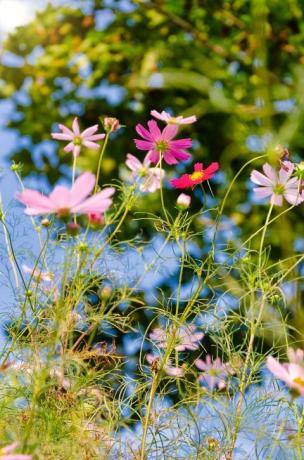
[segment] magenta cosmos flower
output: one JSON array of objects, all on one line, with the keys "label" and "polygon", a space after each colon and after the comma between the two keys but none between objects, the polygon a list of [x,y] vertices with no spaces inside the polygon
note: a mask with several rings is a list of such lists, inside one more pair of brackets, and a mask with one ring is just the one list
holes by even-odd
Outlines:
[{"label": "magenta cosmos flower", "polygon": [[289,348],[287,353],[289,359],[289,363],[280,364],[278,360],[277,360],[271,356],[268,357],[266,361],[266,366],[271,373],[277,378],[281,380],[291,388],[303,396],[304,394],[304,353],[301,349],[295,350]]},{"label": "magenta cosmos flower", "polygon": [[26,189],[21,192],[16,193],[16,198],[26,206],[25,213],[29,215],[34,215],[55,214],[60,217],[68,216],[70,213],[77,214],[84,214],[97,212],[102,213],[108,209],[112,202],[111,197],[114,193],[115,189],[111,187],[105,188],[100,192],[88,198],[94,187],[95,183],[95,175],[87,172],[77,178],[71,189],[61,186],[56,186],[49,196],[45,196],[34,190]]},{"label": "magenta cosmos flower", "polygon": [[136,125],[136,132],[145,140],[134,139],[137,149],[148,151],[148,159],[153,163],[159,163],[161,156],[168,165],[176,164],[180,161],[187,160],[191,155],[183,149],[191,147],[193,141],[189,138],[174,140],[174,138],[178,131],[178,126],[171,124],[167,125],[162,132],[154,120],[149,120],[148,125],[149,131],[140,124]]},{"label": "magenta cosmos flower", "polygon": [[66,125],[59,124],[59,128],[61,131],[61,133],[51,133],[52,138],[56,140],[67,141],[69,142],[64,148],[64,152],[73,152],[74,157],[77,157],[79,154],[82,146],[93,149],[99,149],[99,145],[94,141],[101,140],[105,137],[105,134],[95,134],[98,129],[98,125],[97,124],[84,130],[83,132],[80,132],[79,124],[77,118],[75,118],[72,125],[72,130],[65,126]]},{"label": "magenta cosmos flower", "polygon": [[256,170],[252,171],[250,178],[252,182],[260,186],[253,189],[257,198],[265,198],[270,197],[270,201],[273,205],[282,206],[284,197],[286,201],[293,205],[299,205],[304,199],[303,191],[301,189],[301,182],[295,177],[291,177],[294,170],[294,164],[288,161],[284,161],[284,165],[278,171],[267,163],[263,164],[263,170],[265,174],[263,174]]},{"label": "magenta cosmos flower", "polygon": [[219,163],[213,161],[205,170],[202,163],[197,163],[194,165],[194,169],[193,173],[189,174],[183,174],[180,178],[172,179],[171,182],[174,188],[181,189],[190,187],[194,187],[199,184],[212,178],[217,170],[219,169]]},{"label": "magenta cosmos flower", "polygon": [[141,178],[139,189],[143,192],[154,192],[159,189],[161,185],[161,181],[165,175],[165,171],[160,168],[150,168],[151,162],[148,158],[148,153],[146,156],[142,164],[136,157],[131,154],[127,154],[126,165],[131,169],[132,173],[130,179],[133,182]]},{"label": "magenta cosmos flower", "polygon": [[[189,326],[183,326],[178,329],[175,334],[174,347],[175,351],[195,350],[199,347],[199,343],[205,335],[201,332],[198,332],[195,325],[191,325]],[[173,329],[171,325],[168,330],[164,330],[160,328],[157,328],[152,331],[149,336],[153,341],[158,342],[157,345],[160,348],[166,348],[171,341],[173,333]]]},{"label": "magenta cosmos flower", "polygon": [[[172,366],[171,360],[169,358],[166,363],[163,367],[163,368],[167,375],[174,377],[183,377],[184,375],[184,370],[181,368]],[[158,371],[159,370],[159,366],[161,359],[162,358],[158,355],[146,354],[146,358],[148,362],[151,366],[154,371]]]},{"label": "magenta cosmos flower", "polygon": [[0,448],[0,460],[32,460],[32,456],[30,455],[13,453],[13,451],[17,449],[19,446],[19,442],[15,442],[2,448]]},{"label": "magenta cosmos flower", "polygon": [[198,359],[195,361],[195,365],[203,372],[198,378],[199,382],[205,384],[212,392],[216,387],[220,390],[226,387],[226,380],[228,375],[233,373],[232,369],[228,363],[222,363],[221,359],[218,356],[214,361],[210,355],[206,355],[205,361]]},{"label": "magenta cosmos flower", "polygon": [[149,113],[155,118],[161,120],[167,123],[168,124],[173,124],[180,125],[191,124],[197,121],[197,119],[195,115],[188,117],[179,116],[175,117],[170,115],[171,114],[165,111],[159,112],[155,110],[153,110]]}]

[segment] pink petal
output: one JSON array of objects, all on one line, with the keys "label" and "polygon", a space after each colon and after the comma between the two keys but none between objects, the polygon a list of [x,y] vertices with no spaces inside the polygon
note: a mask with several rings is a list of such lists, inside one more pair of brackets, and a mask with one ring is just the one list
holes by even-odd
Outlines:
[{"label": "pink petal", "polygon": [[266,362],[266,366],[271,373],[277,378],[286,382],[289,382],[289,376],[288,372],[285,367],[281,364],[274,358],[272,356],[268,356]]},{"label": "pink petal", "polygon": [[174,148],[171,148],[169,153],[170,153],[176,158],[182,161],[185,160],[189,159],[191,156],[191,154],[182,150],[178,150]]},{"label": "pink petal", "polygon": [[158,141],[161,137],[161,132],[155,120],[151,120],[149,121],[148,122],[148,126],[151,134],[152,140],[156,141],[157,139]]},{"label": "pink petal", "polygon": [[168,151],[164,153],[163,156],[165,162],[170,165],[177,164],[178,162],[174,155],[170,152],[172,151]]},{"label": "pink petal", "polygon": [[71,141],[74,137],[73,135],[62,133],[51,133],[52,138],[56,140]]},{"label": "pink petal", "polygon": [[71,142],[65,146],[64,149],[65,152],[70,152],[74,150],[74,146],[75,147],[73,142]]},{"label": "pink petal", "polygon": [[0,449],[1,453],[2,453],[6,454],[11,452],[18,448],[20,444],[20,443],[16,441],[4,447]]},{"label": "pink petal", "polygon": [[271,198],[270,202],[274,205],[278,206],[282,206],[283,202],[283,197],[282,195],[278,195],[274,193],[273,193],[271,197]]},{"label": "pink petal", "polygon": [[137,124],[135,130],[136,128],[136,132],[144,139],[151,141],[153,141],[153,138],[151,134],[143,125],[139,124]]},{"label": "pink petal", "polygon": [[94,135],[87,137],[86,138],[87,141],[92,141],[101,140],[105,138],[105,134],[97,134],[95,135]]},{"label": "pink petal", "polygon": [[71,190],[71,207],[73,207],[77,205],[83,201],[92,191],[95,185],[95,175],[91,173],[87,172],[86,172],[77,178]]},{"label": "pink petal", "polygon": [[142,163],[134,156],[131,154],[127,154],[127,159],[125,163],[131,170],[135,172],[139,171],[142,167]]},{"label": "pink petal", "polygon": [[53,204],[53,208],[57,210],[65,208],[69,209],[70,208],[71,198],[71,194],[70,190],[63,186],[56,186],[49,196],[49,197]]},{"label": "pink petal", "polygon": [[151,110],[150,113],[154,118],[167,122],[170,117],[170,114],[166,113],[168,112],[162,111],[161,113],[155,110]]},{"label": "pink petal", "polygon": [[43,209],[45,213],[52,212],[53,208],[53,205],[49,198],[43,195],[37,191],[29,189],[26,189],[21,192],[17,192],[15,195],[16,199],[23,203],[25,205],[29,208],[36,208]]},{"label": "pink petal", "polygon": [[268,196],[272,195],[272,187],[257,187],[259,188],[254,188],[253,190],[257,198],[261,198],[270,197]]},{"label": "pink petal", "polygon": [[250,176],[251,181],[258,185],[269,186],[273,186],[275,183],[267,177],[258,171],[256,170],[252,171],[252,172]]},{"label": "pink petal", "polygon": [[[183,138],[185,139],[174,140],[170,142],[170,145],[173,147],[171,148],[179,149],[183,149],[190,148],[192,145],[192,139],[188,138]],[[170,125],[173,126],[175,125]]]},{"label": "pink petal", "polygon": [[98,129],[98,124],[95,125],[90,127],[86,129],[81,133],[81,137],[84,138],[88,137],[94,134]]},{"label": "pink petal", "polygon": [[154,145],[153,142],[147,141],[136,139],[134,139],[135,144],[137,149],[142,150],[150,150],[152,149]]},{"label": "pink petal", "polygon": [[284,197],[288,203],[289,203],[292,205],[297,205],[303,202],[304,198],[304,197],[300,195],[298,191],[295,192],[297,193],[291,193],[290,191],[284,193]]},{"label": "pink petal", "polygon": [[69,128],[62,124],[59,124],[59,127],[62,132],[71,136],[71,137],[75,137],[74,136],[73,130],[72,132]]},{"label": "pink petal", "polygon": [[147,155],[148,160],[152,162],[151,163],[157,164],[159,162],[160,156],[159,152],[158,152],[154,150],[150,150]]},{"label": "pink petal", "polygon": [[277,182],[277,174],[275,169],[267,163],[266,162],[263,166],[263,170],[266,175],[271,181],[272,182]]},{"label": "pink petal", "polygon": [[72,127],[73,131],[76,136],[80,136],[80,130],[78,121],[77,117],[75,117],[73,122]]},{"label": "pink petal", "polygon": [[115,189],[111,187],[108,187],[84,201],[84,202],[74,207],[72,211],[77,213],[81,213],[98,212],[102,213],[106,211],[112,203],[112,199],[110,197],[115,193]]},{"label": "pink petal", "polygon": [[164,129],[162,133],[162,138],[167,141],[169,141],[175,137],[178,131],[178,126],[174,124],[168,124]]},{"label": "pink petal", "polygon": [[182,119],[181,124],[191,124],[197,121],[197,117],[194,115],[192,116],[183,118],[183,121]]},{"label": "pink petal", "polygon": [[82,143],[85,147],[96,150],[100,148],[99,144],[96,143],[91,141],[85,140]]}]

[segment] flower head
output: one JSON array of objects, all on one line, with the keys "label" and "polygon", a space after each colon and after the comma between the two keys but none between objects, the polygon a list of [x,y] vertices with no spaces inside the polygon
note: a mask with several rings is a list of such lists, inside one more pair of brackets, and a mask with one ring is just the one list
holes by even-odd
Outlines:
[{"label": "flower head", "polygon": [[171,114],[165,111],[159,112],[155,110],[153,110],[149,113],[155,118],[161,120],[167,123],[168,124],[173,124],[180,125],[191,124],[197,121],[197,120],[196,116],[185,117],[181,116],[174,117],[170,115]]},{"label": "flower head", "polygon": [[105,130],[110,133],[115,133],[115,131],[117,131],[121,128],[121,124],[120,124],[118,119],[117,118],[107,117],[103,120],[103,125]]},{"label": "flower head", "polygon": [[[183,369],[179,367],[173,367],[170,359],[168,359],[166,363],[163,367],[163,368],[167,375],[174,377],[183,377],[184,373]],[[161,357],[157,355],[157,356],[150,354],[146,354],[146,358],[148,362],[151,366],[152,372],[157,373],[159,369],[159,365],[160,363]]]},{"label": "flower head", "polygon": [[85,214],[93,212],[103,213],[108,209],[112,202],[111,196],[115,193],[115,189],[111,187],[105,188],[100,192],[88,198],[94,187],[95,181],[95,176],[87,171],[77,178],[71,189],[61,186],[56,186],[49,196],[43,196],[40,192],[30,189],[26,189],[21,192],[16,193],[16,198],[26,206],[25,213],[29,215],[34,215],[55,214],[59,217],[63,217],[67,216],[71,213],[76,214]]},{"label": "flower head", "polygon": [[277,360],[271,356],[268,357],[266,361],[266,366],[271,373],[277,378],[281,380],[287,384],[290,388],[298,393],[303,396],[304,394],[304,353],[301,349],[294,350],[289,347],[288,352],[289,363],[280,364],[278,360]]},{"label": "flower head", "polygon": [[79,154],[82,146],[93,149],[99,149],[99,145],[95,141],[103,139],[105,136],[105,134],[95,134],[98,129],[98,125],[97,124],[86,129],[82,132],[80,132],[79,124],[77,118],[75,118],[72,125],[72,130],[65,126],[66,125],[59,124],[59,128],[61,131],[61,133],[51,133],[52,138],[56,140],[68,141],[69,142],[64,148],[64,152],[73,152],[74,157],[77,157]]},{"label": "flower head", "polygon": [[253,189],[257,198],[263,198],[270,197],[270,201],[273,205],[282,206],[284,197],[286,201],[293,205],[299,205],[304,199],[303,191],[301,189],[301,182],[295,177],[291,177],[294,170],[294,164],[288,161],[284,161],[284,166],[282,166],[278,172],[266,162],[263,166],[264,175],[256,170],[252,171],[250,178],[252,182],[260,186]]},{"label": "flower head", "polygon": [[198,378],[199,381],[207,386],[212,392],[216,387],[220,390],[226,387],[226,380],[227,376],[233,372],[229,364],[225,363],[222,363],[221,359],[218,356],[214,361],[210,355],[206,355],[205,361],[198,359],[195,361],[195,365],[203,372]]},{"label": "flower head", "polygon": [[191,202],[191,196],[187,195],[188,194],[181,193],[178,197],[176,203],[178,207],[182,210],[184,210],[188,208],[190,206]]},{"label": "flower head", "polygon": [[217,162],[212,162],[205,170],[202,163],[196,163],[194,166],[194,170],[192,174],[183,174],[180,178],[172,179],[171,182],[174,188],[181,189],[190,187],[194,187],[199,184],[212,178],[217,170],[219,169],[219,165]]},{"label": "flower head", "polygon": [[32,455],[20,454],[15,453],[14,455],[13,451],[16,450],[19,446],[19,442],[15,442],[2,448],[0,448],[0,460],[32,460]]},{"label": "flower head", "polygon": [[140,185],[140,191],[145,192],[154,192],[159,189],[161,185],[161,181],[165,175],[165,171],[160,168],[150,168],[151,161],[148,158],[148,153],[146,156],[142,164],[136,157],[131,154],[127,154],[126,165],[131,169],[132,173],[130,178],[131,182],[135,182],[138,178],[142,178]]},{"label": "flower head", "polygon": [[148,159],[153,163],[157,164],[162,156],[165,162],[171,165],[190,158],[190,154],[183,149],[191,147],[193,141],[189,138],[174,140],[174,138],[178,131],[177,125],[169,124],[161,131],[154,120],[150,120],[148,123],[148,130],[139,123],[136,127],[136,132],[145,140],[138,139],[134,139],[137,149],[148,151]]},{"label": "flower head", "polygon": [[[176,351],[195,350],[199,347],[199,343],[205,335],[201,332],[198,332],[195,325],[181,326],[175,333],[174,342],[174,348]],[[167,331],[160,328],[154,329],[150,334],[150,339],[156,341],[159,348],[167,348],[168,344],[171,340],[174,333],[171,325]]]},{"label": "flower head", "polygon": [[91,212],[87,214],[87,217],[90,224],[94,226],[99,226],[104,225],[105,221],[103,214],[102,214],[99,212]]}]

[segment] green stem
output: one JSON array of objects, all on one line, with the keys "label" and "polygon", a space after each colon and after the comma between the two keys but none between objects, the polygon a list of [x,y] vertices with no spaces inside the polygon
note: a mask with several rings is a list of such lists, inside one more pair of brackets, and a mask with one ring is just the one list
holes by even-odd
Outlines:
[{"label": "green stem", "polygon": [[106,148],[107,144],[109,139],[110,133],[108,132],[105,137],[103,145],[100,154],[97,169],[95,186],[93,194],[96,194],[98,187],[99,180],[101,167],[102,161]]}]

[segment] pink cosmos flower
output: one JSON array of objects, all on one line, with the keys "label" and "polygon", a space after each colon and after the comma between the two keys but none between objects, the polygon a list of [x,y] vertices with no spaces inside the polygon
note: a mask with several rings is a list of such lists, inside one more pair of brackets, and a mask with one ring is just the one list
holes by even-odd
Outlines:
[{"label": "pink cosmos flower", "polygon": [[13,451],[17,449],[19,446],[19,442],[15,442],[2,448],[0,448],[0,460],[32,460],[32,455],[20,454],[14,454]]},{"label": "pink cosmos flower", "polygon": [[196,163],[194,166],[194,172],[191,174],[184,174],[179,178],[173,179],[170,181],[174,188],[181,189],[190,187],[194,187],[199,184],[212,178],[217,170],[219,169],[219,163],[213,161],[205,170],[202,163]]},{"label": "pink cosmos flower", "polygon": [[183,149],[191,147],[193,141],[189,138],[187,138],[176,140],[173,139],[176,135],[178,131],[178,126],[170,124],[165,127],[163,131],[160,130],[157,124],[153,119],[148,122],[149,131],[140,124],[136,125],[136,132],[145,140],[134,139],[136,146],[139,150],[144,150],[148,151],[148,159],[153,163],[157,164],[162,156],[167,164],[176,164],[180,161],[188,159],[191,155]]},{"label": "pink cosmos flower", "polygon": [[[192,325],[187,326],[183,326],[178,329],[175,334],[175,344],[174,348],[176,351],[195,350],[199,347],[199,341],[204,337],[204,333],[200,332],[197,332],[196,326]],[[160,328],[157,328],[152,331],[149,336],[152,340],[158,342],[157,345],[160,348],[167,348],[168,344],[171,340],[173,332],[172,326],[170,326],[167,331]]]},{"label": "pink cosmos flower", "polygon": [[202,370],[203,372],[198,378],[199,381],[207,385],[212,392],[216,387],[220,390],[226,387],[226,379],[229,374],[233,373],[232,369],[228,363],[222,363],[221,359],[218,356],[214,361],[210,355],[206,355],[205,361],[198,359],[194,362],[198,369]]},{"label": "pink cosmos flower", "polygon": [[71,213],[76,214],[99,213],[103,213],[108,209],[112,202],[111,196],[115,193],[115,189],[111,187],[106,188],[91,197],[87,198],[94,188],[95,180],[94,174],[87,172],[77,178],[71,189],[61,186],[56,186],[49,196],[45,196],[34,190],[26,189],[21,192],[16,193],[16,198],[26,206],[25,214],[32,215],[55,214],[60,217],[68,216]]},{"label": "pink cosmos flower", "polygon": [[66,125],[59,124],[59,127],[62,133],[51,133],[52,138],[56,140],[68,141],[69,142],[64,148],[64,152],[73,152],[74,157],[77,157],[79,154],[82,146],[93,149],[99,149],[99,145],[95,141],[103,139],[105,136],[105,134],[95,134],[98,129],[98,125],[97,124],[86,129],[82,132],[80,132],[79,124],[77,118],[75,118],[72,125],[72,130],[65,126]]},{"label": "pink cosmos flower", "polygon": [[151,110],[150,114],[155,118],[163,121],[167,123],[168,124],[175,124],[180,125],[191,124],[197,121],[197,119],[195,115],[188,117],[184,118],[183,116],[179,116],[175,117],[171,116],[168,112],[165,111],[159,112],[155,110]]},{"label": "pink cosmos flower", "polygon": [[141,192],[154,192],[159,189],[161,185],[161,181],[165,176],[165,171],[160,168],[150,168],[151,161],[148,158],[148,153],[146,156],[142,164],[136,157],[131,154],[127,154],[126,165],[131,169],[132,173],[130,179],[132,183],[138,179],[136,178],[143,178],[139,188]]},{"label": "pink cosmos flower", "polygon": [[[181,368],[177,367],[173,367],[169,358],[163,368],[167,375],[174,377],[183,377],[184,375],[184,370]],[[156,356],[151,354],[146,354],[146,358],[148,362],[151,366],[154,371],[158,371],[161,358],[160,356]]]},{"label": "pink cosmos flower", "polygon": [[260,186],[253,189],[257,198],[263,198],[270,197],[270,201],[273,205],[282,206],[284,197],[286,201],[293,205],[297,205],[304,201],[304,195],[302,190],[300,181],[295,177],[291,177],[294,170],[294,164],[288,161],[284,161],[284,164],[278,172],[266,162],[263,166],[263,170],[265,175],[256,170],[252,171],[250,178],[252,182]]},{"label": "pink cosmos flower", "polygon": [[89,223],[95,226],[99,226],[104,225],[105,221],[104,215],[98,212],[91,212],[87,214],[88,219]]},{"label": "pink cosmos flower", "polygon": [[286,383],[289,387],[299,393],[299,395],[304,395],[304,352],[299,349],[295,351],[289,347],[288,352],[288,357],[290,362],[281,364],[276,359],[271,356],[267,357],[266,366],[271,373],[277,378],[281,380]]}]

